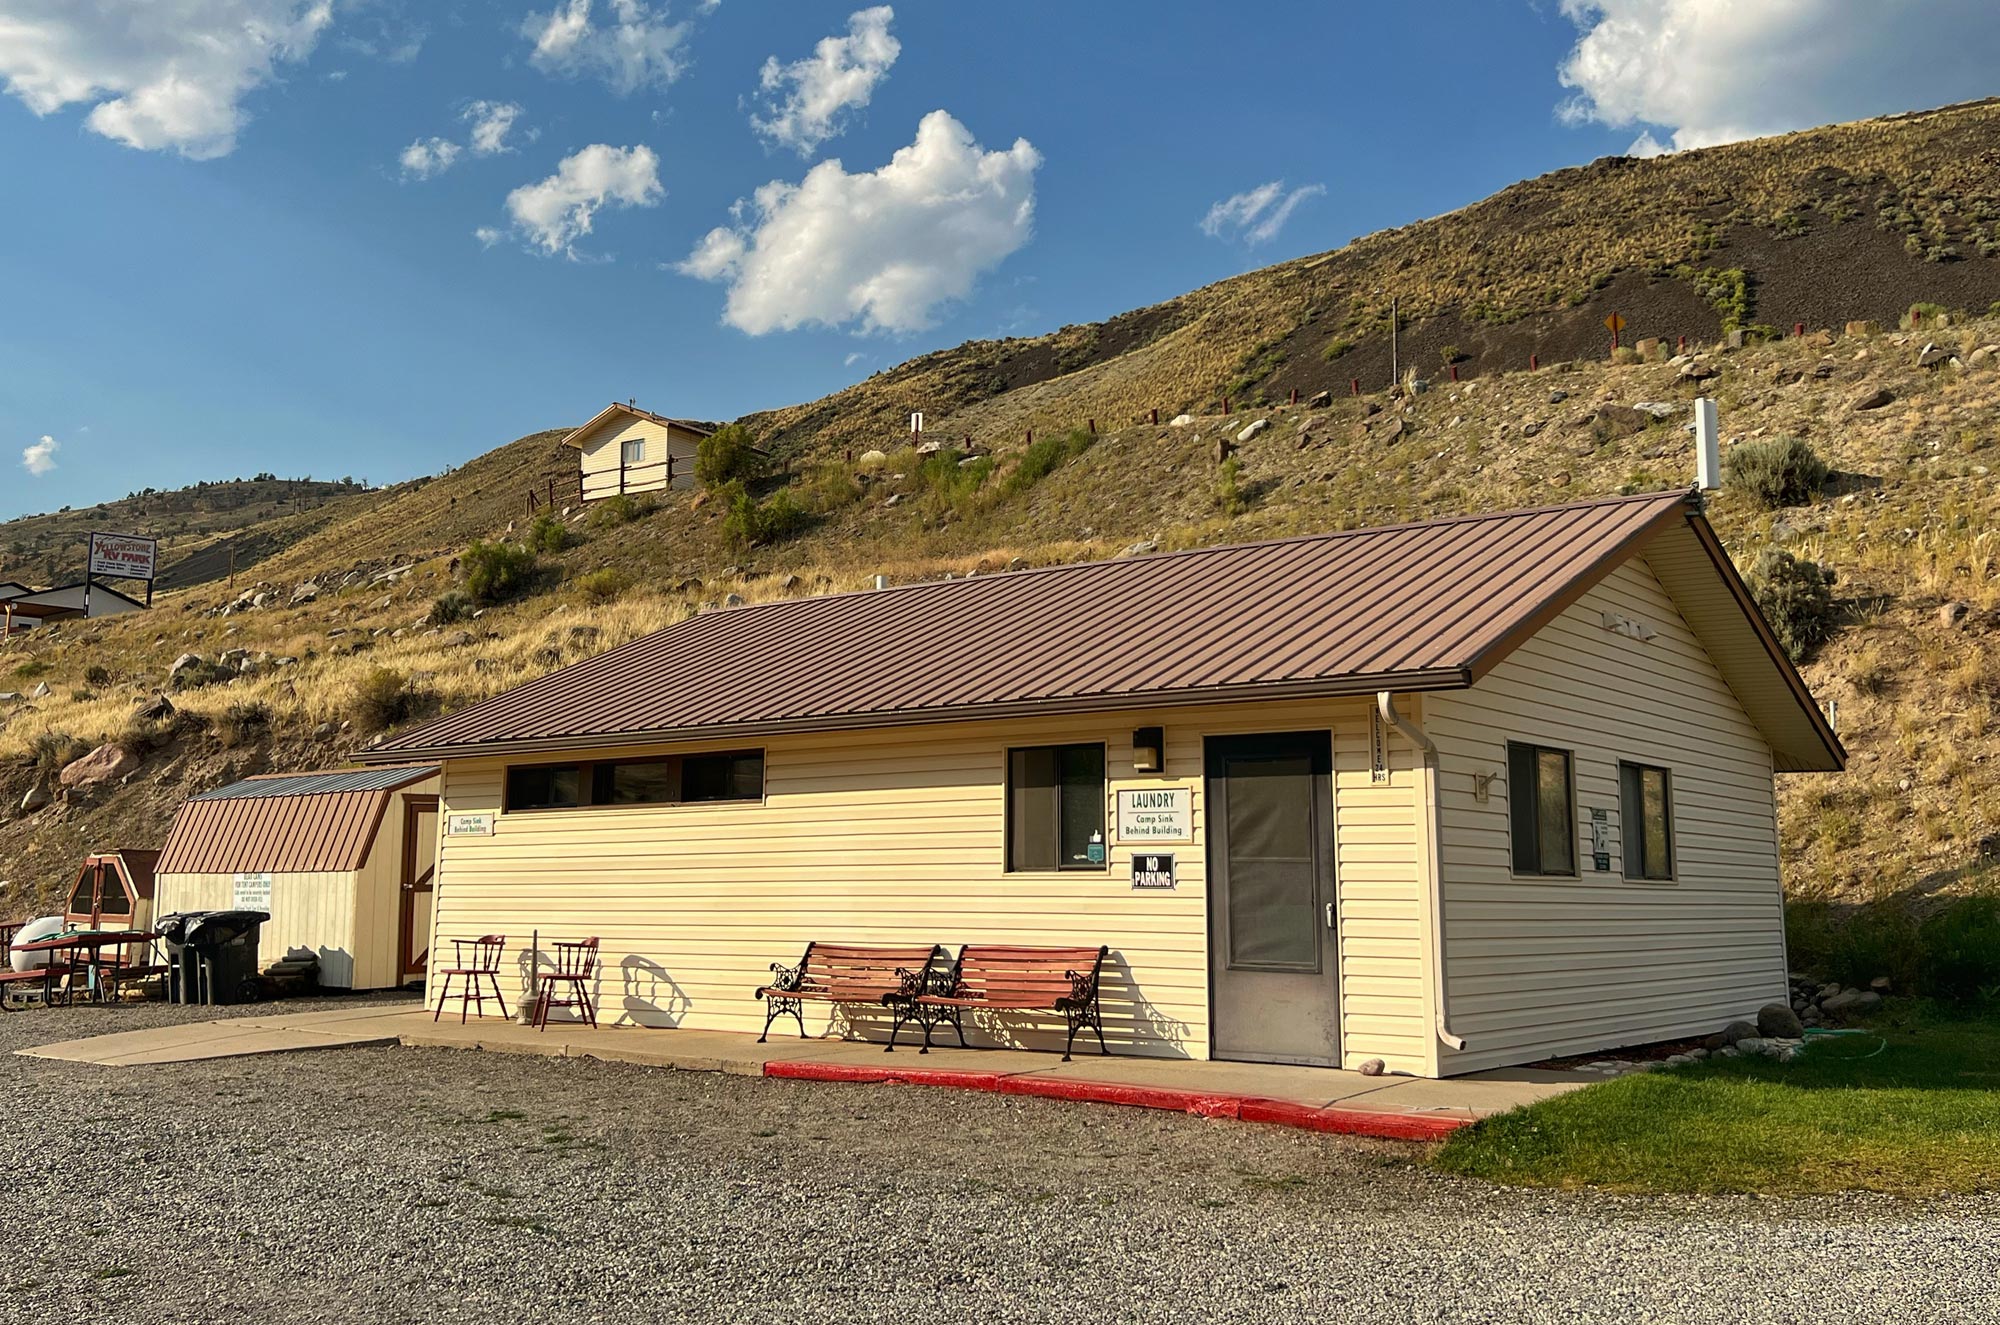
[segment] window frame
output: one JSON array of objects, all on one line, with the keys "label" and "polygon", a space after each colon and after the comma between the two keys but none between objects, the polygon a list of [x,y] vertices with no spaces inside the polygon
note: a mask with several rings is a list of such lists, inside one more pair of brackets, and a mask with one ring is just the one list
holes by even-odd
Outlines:
[{"label": "window frame", "polygon": [[[1109,802],[1109,742],[1102,740],[1048,742],[1022,746],[1007,746],[1003,759],[1003,873],[1012,876],[1063,874],[1108,874],[1111,868]],[[1058,773],[1056,804],[1051,830],[1055,833],[1055,864],[1051,867],[1016,865],[1015,816],[1017,812],[1017,795],[1014,773],[1015,755],[1040,750],[1057,751]],[[1061,858],[1061,838],[1062,810],[1059,754],[1063,749],[1095,749],[1098,753],[1100,770],[1097,798],[1098,830],[1106,847],[1102,863],[1065,863]]]},{"label": "window frame", "polygon": [[[1621,867],[1624,878],[1634,883],[1669,884],[1678,883],[1678,856],[1673,798],[1673,773],[1670,767],[1633,760],[1619,760]],[[1645,817],[1643,775],[1655,772],[1661,776],[1666,858],[1664,873],[1645,873]],[[1628,773],[1638,776],[1632,785],[1637,791],[1637,816],[1628,793]],[[1639,869],[1634,871],[1635,850]]]},{"label": "window frame", "polygon": [[[644,437],[620,439],[620,468],[630,468],[645,464],[646,441]],[[627,448],[637,448],[638,454],[636,458],[627,458]]]},{"label": "window frame", "polygon": [[[502,772],[502,814],[529,814],[624,810],[688,806],[765,804],[768,796],[768,754],[763,746],[709,751],[682,752],[671,755],[508,763]],[[745,759],[754,757],[760,765],[759,792],[755,797],[718,797],[689,800],[682,797],[681,762],[689,758],[714,758]],[[598,771],[638,764],[665,764],[671,768],[670,779],[676,796],[670,799],[620,802],[596,800]],[[577,769],[579,796],[577,803],[558,805],[516,805],[512,783],[517,770]]]},{"label": "window frame", "polygon": [[[1514,879],[1544,880],[1581,879],[1581,861],[1575,756],[1574,751],[1563,747],[1510,739],[1506,742],[1510,872]],[[1539,779],[1540,755],[1557,754],[1563,759],[1570,862],[1567,869],[1553,870],[1542,867]],[[1535,869],[1522,869],[1520,814],[1524,805],[1532,822]],[[1516,750],[1526,751],[1530,768],[1536,771],[1536,777],[1527,788],[1516,787]]]}]

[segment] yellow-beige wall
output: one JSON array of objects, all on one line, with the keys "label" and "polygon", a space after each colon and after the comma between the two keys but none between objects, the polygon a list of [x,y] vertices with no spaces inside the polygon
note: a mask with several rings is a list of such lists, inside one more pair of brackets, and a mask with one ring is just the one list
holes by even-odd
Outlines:
[{"label": "yellow-beige wall", "polygon": [[[757,1032],[765,1009],[751,997],[774,963],[794,964],[810,939],[910,943],[990,941],[1111,946],[1104,1006],[1115,1051],[1207,1057],[1209,1050],[1203,736],[1261,731],[1332,730],[1335,741],[1335,816],[1345,1059],[1380,1056],[1402,1070],[1429,1071],[1424,914],[1410,751],[1398,744],[1390,782],[1371,780],[1367,705],[1352,700],[1190,708],[769,738],[764,803],[500,813],[504,764],[497,760],[449,761],[445,781],[446,813],[494,812],[494,834],[444,838],[435,907],[437,952],[449,955],[448,940],[498,931],[508,936],[505,986],[510,1006],[520,997],[530,941],[601,937],[604,973],[598,990],[603,1021]],[[1008,747],[1084,740],[1107,744],[1109,867],[1105,872],[1004,872],[1004,771]],[[1121,844],[1115,840],[1115,791],[1165,783],[1194,788],[1195,843]],[[1174,851],[1180,884],[1174,892],[1133,892],[1128,867],[1134,850]],[[1165,774],[1132,773],[1131,730],[1156,723],[1167,730]],[[1046,1020],[1005,1018],[997,1029],[1033,1047],[1060,1046]],[[829,1027],[830,1010],[808,1007],[807,1028],[816,1035]]]},{"label": "yellow-beige wall", "polygon": [[[1446,965],[1452,1029],[1469,1042],[1464,1052],[1443,1051],[1446,1074],[1718,1030],[1728,1021],[1787,995],[1772,759],[1769,748],[1643,561],[1627,563],[1468,691],[1435,695],[1428,705],[1428,730],[1440,748]],[[1573,751],[1580,875],[1566,880],[1513,876],[1509,833],[1506,743],[1509,738]],[[1670,768],[1677,879],[1670,883],[1627,880],[1623,874],[1618,768],[1621,759]],[[1610,870],[1592,868],[1590,809],[1605,808],[1610,822]],[[1606,628],[1606,614],[1651,628],[1644,641]],[[1474,775],[1492,776],[1487,797],[1476,796]]]},{"label": "yellow-beige wall", "polygon": [[649,420],[632,418],[616,429],[607,425],[585,441],[581,449],[581,469],[584,495],[592,501],[621,491],[618,475],[625,440],[639,440],[645,444],[642,464],[650,468],[629,472],[622,490],[628,493],[656,492],[667,487],[665,462],[672,456],[675,489],[688,488],[695,485],[695,463],[700,439],[696,434]]},{"label": "yellow-beige wall", "polygon": [[[272,874],[271,919],[261,927],[259,950],[259,967],[267,966],[296,949],[312,950],[320,959],[319,984],[331,988],[376,989],[401,985],[400,926],[405,794],[437,794],[436,779],[393,793],[370,851],[358,871],[281,873]],[[232,908],[234,892],[234,873],[162,874],[156,880],[155,914]]]}]

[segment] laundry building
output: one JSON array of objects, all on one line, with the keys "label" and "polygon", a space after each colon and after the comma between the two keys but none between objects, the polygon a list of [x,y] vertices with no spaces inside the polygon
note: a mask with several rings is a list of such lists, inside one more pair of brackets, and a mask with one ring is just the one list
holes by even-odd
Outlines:
[{"label": "laundry building", "polygon": [[[599,936],[603,1018],[649,1026],[760,1030],[753,989],[812,941],[1109,945],[1104,1009],[1114,1052],[1354,1066],[1372,1057],[1411,1074],[1445,1075],[1711,1030],[1787,993],[1774,777],[1843,766],[1843,749],[1690,494],[1666,493],[987,576],[710,611],[400,735],[361,758],[442,766],[433,941],[507,934],[506,994],[519,997],[528,942]],[[1000,1015],[977,1028],[991,1043],[1060,1044],[1062,1028]]]}]

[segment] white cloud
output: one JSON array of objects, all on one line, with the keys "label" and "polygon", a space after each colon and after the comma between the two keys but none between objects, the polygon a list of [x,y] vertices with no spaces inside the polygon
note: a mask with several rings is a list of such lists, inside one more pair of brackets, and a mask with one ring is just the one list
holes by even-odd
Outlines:
[{"label": "white cloud", "polygon": [[176,151],[195,160],[228,155],[248,118],[240,104],[250,92],[275,78],[280,65],[305,59],[332,18],[330,0],[0,0],[0,83],[39,117],[72,105],[90,105],[84,124],[93,132],[135,148]]},{"label": "white cloud", "polygon": [[1307,199],[1326,194],[1325,185],[1313,184],[1286,191],[1284,181],[1274,180],[1213,204],[1200,224],[1202,232],[1214,238],[1239,240],[1253,247],[1275,239],[1298,206]]},{"label": "white cloud", "polygon": [[475,229],[474,236],[484,248],[490,248],[498,244],[504,236],[498,228],[490,226],[482,226]]},{"label": "white cloud", "polygon": [[547,13],[531,13],[521,29],[535,43],[530,62],[545,71],[573,75],[597,73],[621,96],[648,86],[671,85],[684,71],[686,62],[681,50],[688,33],[688,24],[669,21],[664,7],[656,12],[640,0],[608,0],[609,21],[601,24],[593,20],[593,0],[566,0]]},{"label": "white cloud", "polygon": [[560,161],[556,173],[541,181],[515,189],[508,195],[506,206],[515,228],[544,253],[574,256],[574,242],[591,233],[596,212],[605,207],[642,207],[655,205],[665,193],[658,179],[658,157],[646,145],[622,148],[595,143]]},{"label": "white cloud", "polygon": [[858,11],[849,17],[847,35],[821,38],[812,55],[784,66],[772,55],[763,65],[760,80],[766,114],[751,116],[753,130],[774,143],[793,148],[803,157],[843,130],[847,110],[867,107],[877,84],[885,78],[900,53],[900,43],[888,32],[894,11],[887,5]]},{"label": "white cloud", "polygon": [[[1561,113],[1571,123],[1594,122],[1617,128],[1656,126],[1668,133],[1673,149],[1686,149],[1992,94],[1992,69],[2000,59],[2000,8],[1987,0],[1616,0],[1561,0],[1561,10],[1582,33],[1559,73],[1563,84],[1576,92]],[[1664,143],[1648,129],[1634,144],[1634,153]]]},{"label": "white cloud", "polygon": [[724,321],[752,335],[810,324],[836,326],[858,321],[865,331],[906,332],[927,327],[939,305],[969,296],[977,277],[1023,246],[1032,234],[1035,173],[1043,158],[1024,138],[1005,151],[985,152],[950,114],[939,109],[923,118],[913,141],[877,171],[849,174],[837,158],[819,163],[796,185],[774,180],[758,189],[750,206],[739,203],[734,226],[712,230],[678,268],[684,274],[728,284]]},{"label": "white cloud", "polygon": [[479,100],[471,103],[464,112],[462,118],[471,125],[470,146],[474,154],[483,156],[499,154],[509,150],[506,141],[524,109],[516,103]]},{"label": "white cloud", "polygon": [[428,179],[448,169],[456,162],[462,151],[458,144],[440,137],[415,140],[403,150],[399,157],[399,166],[404,177],[412,179]]},{"label": "white cloud", "polygon": [[21,463],[30,475],[37,477],[45,476],[57,467],[54,454],[61,446],[52,436],[43,435],[39,440],[23,449]]}]

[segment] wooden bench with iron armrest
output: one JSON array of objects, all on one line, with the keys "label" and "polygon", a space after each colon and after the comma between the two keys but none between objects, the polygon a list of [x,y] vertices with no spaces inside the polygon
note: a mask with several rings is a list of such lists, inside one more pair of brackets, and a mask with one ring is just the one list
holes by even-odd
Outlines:
[{"label": "wooden bench with iron armrest", "polygon": [[802,1038],[806,1038],[802,1012],[805,1001],[874,1005],[895,1009],[897,1030],[910,1014],[909,999],[921,990],[934,963],[944,956],[940,945],[879,946],[814,941],[809,944],[797,966],[770,965],[773,980],[755,991],[755,997],[767,1003],[767,1017],[758,1043],[764,1043],[773,1022],[781,1015],[793,1015]]},{"label": "wooden bench with iron armrest", "polygon": [[925,992],[910,1000],[912,1016],[924,1025],[923,1052],[928,1053],[936,1025],[949,1021],[965,1048],[962,1018],[965,1009],[986,1009],[1059,1015],[1066,1020],[1068,1031],[1063,1061],[1070,1061],[1075,1036],[1086,1027],[1095,1031],[1102,1054],[1109,1056],[1104,1039],[1099,1001],[1100,972],[1109,948],[967,944],[950,965],[935,967]]}]

